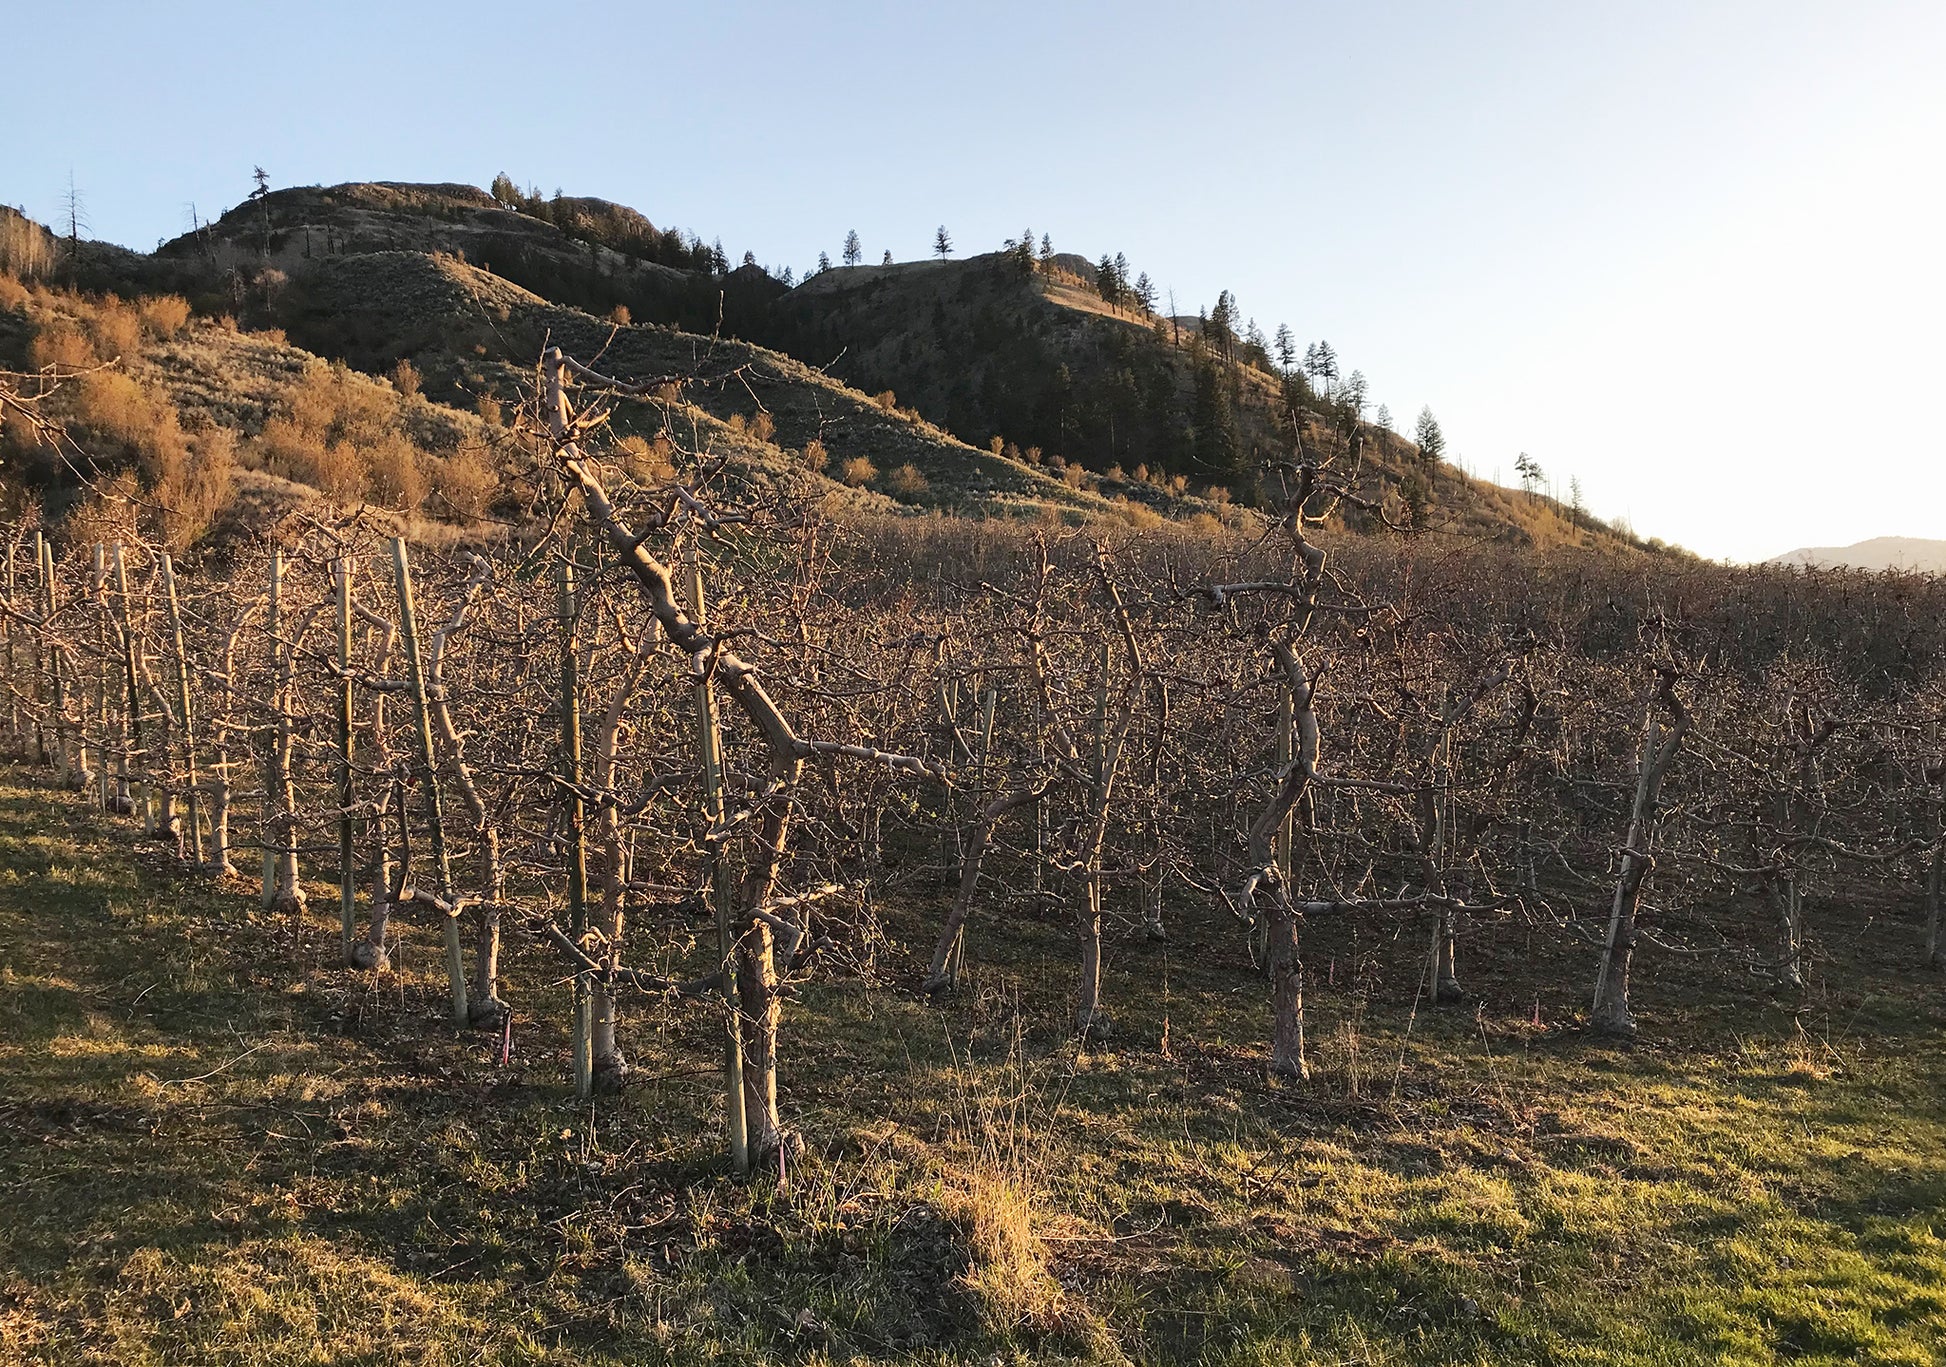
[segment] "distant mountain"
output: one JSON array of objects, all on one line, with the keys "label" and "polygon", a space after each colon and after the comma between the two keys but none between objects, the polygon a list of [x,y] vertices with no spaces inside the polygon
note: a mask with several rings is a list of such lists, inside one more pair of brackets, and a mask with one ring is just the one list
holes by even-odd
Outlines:
[{"label": "distant mountain", "polygon": [[1771,564],[1825,567],[1847,567],[1871,570],[1901,569],[1937,574],[1946,573],[1946,540],[1889,536],[1865,540],[1846,547],[1815,547],[1798,549],[1773,558]]}]

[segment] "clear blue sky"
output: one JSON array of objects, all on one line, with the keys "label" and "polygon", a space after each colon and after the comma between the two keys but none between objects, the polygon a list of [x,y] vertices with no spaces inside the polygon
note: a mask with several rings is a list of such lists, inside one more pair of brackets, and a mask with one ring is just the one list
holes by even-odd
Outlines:
[{"label": "clear blue sky", "polygon": [[1523,449],[1561,480],[1578,474],[1594,509],[1711,555],[1746,558],[1884,533],[1946,537],[1946,426],[1935,412],[1946,365],[1946,0],[1478,1],[1349,4],[613,5],[467,3],[111,4],[74,0],[10,24],[0,198],[55,220],[71,170],[96,236],[144,248],[241,199],[259,162],[277,185],[382,179],[487,181],[502,168],[522,183],[604,196],[799,271],[857,227],[870,255],[923,256],[942,221],[967,253],[1031,227],[1070,251],[1122,251],[1192,311],[1228,287],[1267,332],[1287,320],[1303,341],[1327,337],[1404,427],[1429,403],[1468,467],[1508,480]]}]

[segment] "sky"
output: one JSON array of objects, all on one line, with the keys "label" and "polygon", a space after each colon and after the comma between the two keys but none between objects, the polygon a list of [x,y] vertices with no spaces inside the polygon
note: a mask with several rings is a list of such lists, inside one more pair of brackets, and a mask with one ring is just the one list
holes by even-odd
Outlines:
[{"label": "sky", "polygon": [[1946,11],[1943,0],[1410,0],[1334,3],[751,4],[258,3],[67,3],[10,26],[0,198],[47,222],[61,220],[71,175],[94,237],[146,249],[242,199],[259,164],[276,186],[367,180],[515,181],[604,197],[799,273],[857,229],[870,259],[924,257],[942,223],[965,255],[1031,228],[1090,258],[1121,251],[1191,314],[1227,287],[1263,329],[1328,340],[1404,430],[1429,406],[1467,469],[1511,483],[1516,456],[1528,452],[1565,491],[1575,477],[1591,510],[1711,557],[1743,560],[1885,534],[1946,538],[1946,425],[1935,413],[1946,362]]}]

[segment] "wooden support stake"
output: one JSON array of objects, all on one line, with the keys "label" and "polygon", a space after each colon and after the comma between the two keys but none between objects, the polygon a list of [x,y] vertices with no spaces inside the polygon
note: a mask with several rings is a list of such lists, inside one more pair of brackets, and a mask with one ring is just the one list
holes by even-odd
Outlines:
[{"label": "wooden support stake", "polygon": [[[705,660],[698,656],[693,662],[706,798],[706,815],[710,823],[710,848],[712,891],[719,947],[719,969],[724,1010],[727,1131],[733,1169],[739,1177],[750,1171],[739,1009],[735,968],[734,892],[727,860],[727,822],[721,740],[711,677]],[[708,621],[701,562],[692,558],[690,582],[691,612],[699,629]]]},{"label": "wooden support stake", "polygon": [[337,784],[341,942],[341,950],[346,963],[351,965],[355,936],[355,904],[356,884],[355,833],[353,815],[353,687],[350,671],[352,642],[351,565],[349,557],[339,557],[334,565],[338,679],[337,718],[338,780]]},{"label": "wooden support stake", "polygon": [[[587,934],[587,863],[585,805],[579,791],[583,779],[579,668],[575,641],[576,589],[571,547],[559,566],[557,609],[560,651],[561,764],[570,788],[568,799],[568,893],[571,934],[579,945]],[[584,969],[573,976],[572,1050],[573,1078],[576,1096],[585,1099],[593,1094],[592,1027],[592,982]]]},{"label": "wooden support stake", "polygon": [[190,854],[195,866],[200,867],[204,861],[201,797],[198,786],[190,677],[176,580],[171,557],[164,552],[161,562],[171,631],[184,755]]},{"label": "wooden support stake", "polygon": [[445,840],[432,726],[415,613],[407,544],[402,536],[391,541],[410,688],[415,707],[416,730],[429,825],[428,838],[434,857],[442,900],[449,909],[445,915],[444,936],[454,1022],[464,1027],[468,1022],[468,993],[460,935],[449,856]]}]

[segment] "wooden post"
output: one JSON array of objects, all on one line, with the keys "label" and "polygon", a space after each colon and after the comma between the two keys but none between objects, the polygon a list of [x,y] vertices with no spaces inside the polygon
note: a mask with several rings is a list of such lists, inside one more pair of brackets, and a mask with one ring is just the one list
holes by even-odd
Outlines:
[{"label": "wooden post", "polygon": [[133,786],[131,782],[131,755],[140,751],[142,741],[139,696],[132,627],[129,611],[125,553],[122,543],[116,542],[113,553],[113,569],[118,606],[118,623],[124,676],[126,713],[123,721],[120,763],[121,794],[131,814],[134,809]]},{"label": "wooden post", "polygon": [[416,731],[426,798],[429,827],[428,835],[438,875],[440,894],[446,908],[444,936],[451,991],[452,1013],[456,1025],[468,1024],[468,994],[449,856],[445,841],[431,719],[416,623],[408,551],[404,537],[393,538],[392,548],[409,680],[415,708]]},{"label": "wooden post", "polygon": [[[575,643],[576,589],[571,543],[559,566],[557,616],[560,642],[561,732],[561,759],[564,776],[570,786],[567,805],[568,837],[567,879],[571,934],[579,946],[588,932],[585,804],[579,791],[583,779],[582,762],[579,666]],[[587,970],[580,970],[573,978],[572,1054],[575,1095],[584,1099],[593,1094],[592,1026],[592,984]]]},{"label": "wooden post", "polygon": [[[1289,685],[1280,686],[1276,727],[1276,751],[1278,782],[1282,781],[1294,758],[1294,705]],[[1285,813],[1279,826],[1276,855],[1279,874],[1287,890],[1291,887],[1294,874],[1293,847],[1295,808]]]},{"label": "wooden post", "polygon": [[161,561],[168,609],[176,674],[180,720],[184,753],[189,835],[188,846],[194,865],[200,867],[204,861],[202,830],[202,806],[196,766],[195,737],[189,668],[176,581],[171,556],[165,552]]},{"label": "wooden post", "polygon": [[[713,901],[718,936],[720,985],[724,1007],[727,1129],[733,1169],[740,1177],[748,1174],[750,1167],[735,964],[734,892],[727,860],[725,795],[720,738],[711,678],[703,659],[694,659],[700,746],[705,779],[706,815],[710,824],[710,854]],[[699,628],[707,623],[707,611],[701,562],[692,558],[690,582],[691,613]]]},{"label": "wooden post", "polygon": [[[46,691],[43,673],[48,652],[46,627],[44,623],[40,630],[32,633],[30,687],[37,762],[44,765],[49,762],[46,711]],[[37,609],[41,608],[45,594],[44,556],[46,545],[44,534],[38,531],[35,535],[34,558],[34,585],[33,600]]]},{"label": "wooden post", "polygon": [[40,545],[40,556],[42,636],[46,638],[45,657],[48,686],[47,690],[54,744],[54,758],[58,778],[65,786],[71,773],[69,728],[66,721],[66,702],[63,673],[66,652],[49,634],[56,613],[55,561],[51,542],[43,538]]},{"label": "wooden post", "polygon": [[355,895],[356,889],[355,834],[352,812],[353,796],[353,687],[350,671],[352,641],[351,566],[349,557],[340,556],[334,564],[338,681],[337,712],[338,773],[337,778],[341,948],[345,962],[351,965],[355,933]]},{"label": "wooden post", "polygon": [[[6,676],[9,707],[9,736],[18,753],[22,737],[22,732],[13,627],[13,621],[10,616],[0,621],[0,643],[4,643]],[[6,547],[5,590],[8,603],[12,605],[16,586],[16,537],[10,536]]]},{"label": "wooden post", "polygon": [[114,811],[114,790],[111,780],[109,743],[110,697],[112,686],[112,668],[110,664],[106,553],[103,543],[96,543],[93,549],[92,582],[97,617],[96,724],[98,780],[100,803],[104,811]]}]

